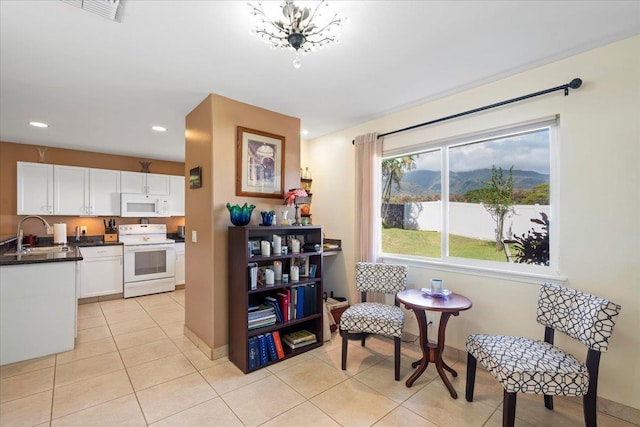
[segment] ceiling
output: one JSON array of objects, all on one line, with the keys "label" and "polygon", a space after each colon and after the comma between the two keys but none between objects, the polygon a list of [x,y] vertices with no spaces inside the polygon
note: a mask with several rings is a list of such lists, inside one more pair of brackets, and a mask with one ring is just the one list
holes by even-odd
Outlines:
[{"label": "ceiling", "polygon": [[[292,52],[272,50],[250,33],[251,19],[244,1],[178,1],[126,0],[119,24],[58,0],[0,0],[0,140],[6,141],[184,162],[184,117],[211,92],[301,119],[301,127],[308,130],[307,140],[340,130],[399,110],[492,81],[640,33],[640,1],[336,1],[331,4],[350,18],[341,36],[341,43],[302,57],[302,69],[292,68]],[[580,75],[581,69],[559,77],[558,86]],[[49,123],[49,128],[39,129],[27,125],[32,120]],[[169,129],[165,133],[152,132],[151,125],[161,125]]]}]

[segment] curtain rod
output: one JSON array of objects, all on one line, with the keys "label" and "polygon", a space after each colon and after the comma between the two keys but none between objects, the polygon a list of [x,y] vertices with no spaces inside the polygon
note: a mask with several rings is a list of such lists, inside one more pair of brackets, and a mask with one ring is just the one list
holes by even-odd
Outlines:
[{"label": "curtain rod", "polygon": [[[441,122],[467,115],[497,107],[520,101],[560,90],[564,90],[564,95],[569,96],[569,89],[578,89],[582,84],[582,80],[579,78],[574,78],[571,82],[555,87],[537,92],[511,99],[488,105],[463,112],[430,121],[404,128],[378,135],[378,138],[398,133]],[[355,140],[352,140],[352,144],[355,144]]]}]

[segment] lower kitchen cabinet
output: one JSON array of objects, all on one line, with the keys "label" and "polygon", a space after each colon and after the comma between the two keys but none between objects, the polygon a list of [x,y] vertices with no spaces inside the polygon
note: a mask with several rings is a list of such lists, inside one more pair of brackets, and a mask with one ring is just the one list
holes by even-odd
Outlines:
[{"label": "lower kitchen cabinet", "polygon": [[114,294],[123,293],[123,249],[121,245],[116,245],[112,246],[103,246],[81,247],[81,253],[84,259],[81,263],[81,276],[80,283],[79,298],[83,298]]},{"label": "lower kitchen cabinet", "polygon": [[175,245],[176,260],[175,267],[175,271],[176,285],[185,285],[185,242],[176,242]]}]

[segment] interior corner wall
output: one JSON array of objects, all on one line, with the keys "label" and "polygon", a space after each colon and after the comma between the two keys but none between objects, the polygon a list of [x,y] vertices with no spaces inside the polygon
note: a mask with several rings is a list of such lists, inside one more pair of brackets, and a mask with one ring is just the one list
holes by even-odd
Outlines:
[{"label": "interior corner wall", "polygon": [[[187,171],[196,166],[203,165],[203,185],[201,189],[187,190],[186,199],[186,279],[185,318],[186,326],[219,355],[228,342],[228,310],[234,308],[228,308],[227,279],[227,230],[231,225],[226,204],[255,204],[251,225],[259,225],[261,210],[284,210],[283,199],[259,198],[235,196],[236,170],[236,134],[238,126],[284,136],[285,140],[284,163],[285,167],[284,190],[300,186],[300,120],[295,118],[213,94],[187,116],[186,155],[185,166]],[[191,232],[196,228],[198,232],[198,243],[190,243]]]},{"label": "interior corner wall", "polygon": [[[640,222],[640,193],[637,186],[640,181],[640,61],[640,36],[636,36],[503,79],[306,142],[302,163],[313,172],[313,222],[324,225],[326,236],[343,240],[343,252],[325,268],[325,284],[339,295],[347,295],[347,289],[353,286],[353,266],[357,255],[355,247],[354,170],[353,138],[368,132],[384,133],[569,82],[576,77],[583,78],[583,86],[566,97],[559,92],[422,129],[414,134],[413,143],[432,141],[442,137],[560,114],[559,191],[560,199],[557,225],[560,239],[559,274],[568,277],[567,285],[611,300],[622,305],[608,352],[602,355],[597,395],[640,410],[640,384],[633,372],[640,372],[640,360],[637,356],[640,340],[637,327],[640,323]],[[539,286],[519,282],[444,271],[425,266],[420,268],[410,266],[408,287],[421,288],[433,277],[442,277],[450,288],[469,297],[474,307],[450,320],[447,329],[447,345],[464,351],[466,337],[472,333],[492,333],[516,335],[542,339],[544,329],[534,320]],[[584,361],[585,346],[556,333],[556,342]],[[417,333],[416,317],[407,312],[407,331]],[[402,139],[411,139],[408,132]]]}]

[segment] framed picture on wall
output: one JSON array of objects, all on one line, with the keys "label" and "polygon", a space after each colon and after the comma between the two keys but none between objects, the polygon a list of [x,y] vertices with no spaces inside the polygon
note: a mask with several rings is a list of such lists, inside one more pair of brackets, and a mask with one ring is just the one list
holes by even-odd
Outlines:
[{"label": "framed picture on wall", "polygon": [[285,168],[284,161],[285,137],[261,131],[237,126],[236,166],[236,196],[242,196],[284,199],[284,174]]},{"label": "framed picture on wall", "polygon": [[200,167],[196,167],[192,169],[190,169],[189,182],[190,189],[194,189],[201,188],[202,184],[202,168]]}]

